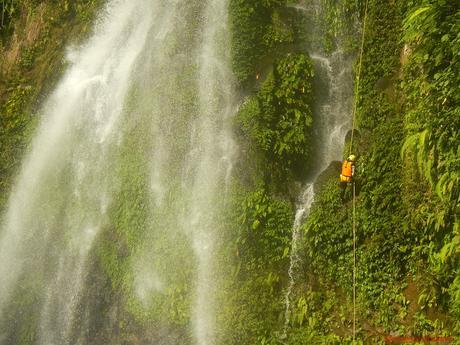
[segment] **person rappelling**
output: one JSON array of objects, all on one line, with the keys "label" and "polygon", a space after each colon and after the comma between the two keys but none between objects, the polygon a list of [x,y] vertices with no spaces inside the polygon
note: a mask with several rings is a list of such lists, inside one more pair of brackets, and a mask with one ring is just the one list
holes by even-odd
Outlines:
[{"label": "person rappelling", "polygon": [[342,200],[344,200],[344,198],[346,190],[348,184],[352,184],[354,182],[353,179],[355,171],[355,166],[356,156],[352,154],[343,162],[342,166],[342,170],[340,176],[340,185],[341,191],[342,189],[341,196]]}]

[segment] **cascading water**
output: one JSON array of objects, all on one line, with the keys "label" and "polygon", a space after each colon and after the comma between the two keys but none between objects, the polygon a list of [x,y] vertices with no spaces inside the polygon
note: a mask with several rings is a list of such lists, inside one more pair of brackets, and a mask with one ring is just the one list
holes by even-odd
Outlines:
[{"label": "cascading water", "polygon": [[315,99],[314,112],[315,126],[314,130],[317,143],[313,170],[298,202],[292,233],[291,249],[290,253],[289,282],[285,296],[285,323],[282,337],[286,338],[291,315],[291,297],[295,283],[296,272],[300,269],[299,246],[301,237],[301,225],[308,215],[314,199],[314,184],[318,176],[329,166],[331,162],[341,160],[346,133],[351,127],[351,109],[353,94],[353,74],[352,67],[353,59],[341,49],[340,39],[337,39],[337,49],[328,55],[322,46],[325,33],[322,29],[325,15],[324,0],[315,0],[307,5],[302,3],[294,7],[303,12],[307,20],[310,39],[307,49],[314,63],[315,71]]},{"label": "cascading water", "polygon": [[295,275],[300,263],[299,251],[298,247],[301,239],[301,229],[302,221],[307,217],[314,199],[313,183],[308,183],[306,186],[297,206],[292,232],[291,248],[290,253],[290,264],[288,272],[289,282],[285,296],[285,321],[282,338],[287,338],[287,330],[290,320],[290,299],[295,282]]},{"label": "cascading water", "polygon": [[[69,69],[44,106],[41,122],[10,197],[0,232],[0,342],[7,345],[13,332],[11,325],[16,295],[26,289],[25,281],[33,281],[34,317],[38,326],[37,343],[45,345],[80,344],[92,343],[84,335],[86,321],[80,306],[91,263],[91,254],[101,234],[115,228],[119,231],[129,230],[132,225],[116,225],[110,215],[121,208],[119,196],[133,188],[138,195],[145,193],[148,198],[138,208],[146,211],[141,239],[132,252],[129,261],[133,278],[129,287],[146,310],[155,309],[155,299],[167,298],[177,283],[190,297],[188,323],[193,342],[202,345],[215,344],[215,291],[220,275],[212,257],[220,245],[218,217],[226,184],[230,176],[235,148],[231,133],[231,117],[235,112],[236,104],[228,53],[227,0],[190,0],[114,0],[109,2],[93,37],[84,46],[68,50]],[[138,191],[134,175],[147,181],[145,190]],[[142,157],[141,163],[131,164],[130,156]],[[127,221],[136,222],[127,215]]]},{"label": "cascading water", "polygon": [[32,149],[25,161],[15,187],[11,195],[0,238],[0,274],[2,281],[0,288],[0,318],[13,295],[17,285],[25,276],[41,274],[42,291],[41,302],[43,306],[40,319],[41,344],[66,344],[73,321],[76,303],[80,295],[88,253],[100,230],[106,222],[107,211],[112,199],[114,177],[112,173],[113,151],[119,138],[117,132],[123,112],[123,101],[129,85],[129,76],[138,55],[144,46],[151,17],[145,14],[151,12],[149,2],[141,3],[142,8],[131,2],[123,2],[108,9],[108,14],[113,20],[102,25],[95,36],[82,49],[67,52],[72,66],[45,105],[42,123],[32,143]]},{"label": "cascading water", "polygon": [[229,42],[226,28],[227,18],[226,14],[227,6],[226,1],[210,2],[205,10],[204,37],[199,58],[199,116],[192,125],[193,130],[191,140],[191,156],[187,164],[186,170],[194,170],[194,176],[189,180],[193,181],[185,224],[185,230],[191,232],[194,252],[198,260],[193,319],[195,336],[198,344],[207,345],[215,344],[215,307],[214,303],[216,287],[216,270],[213,258],[218,246],[218,235],[219,223],[216,216],[216,207],[222,203],[219,187],[224,187],[228,179],[232,166],[232,156],[235,151],[228,120],[236,109],[236,104],[233,98],[231,70],[223,61],[229,61],[228,57],[224,59],[228,51],[222,42]]}]

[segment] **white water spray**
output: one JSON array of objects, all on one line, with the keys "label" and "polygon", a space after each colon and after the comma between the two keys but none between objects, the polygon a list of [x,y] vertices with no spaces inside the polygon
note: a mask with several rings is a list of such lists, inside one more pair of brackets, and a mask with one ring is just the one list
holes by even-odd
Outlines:
[{"label": "white water spray", "polygon": [[15,286],[22,277],[33,273],[42,272],[45,286],[41,322],[41,344],[67,344],[75,309],[82,287],[87,256],[98,233],[104,225],[107,210],[111,202],[113,178],[111,165],[113,150],[118,138],[117,134],[125,95],[129,86],[129,77],[133,66],[144,45],[150,21],[150,6],[147,1],[119,1],[107,7],[107,16],[112,20],[103,22],[92,39],[84,47],[69,50],[68,57],[71,66],[44,107],[42,122],[32,143],[32,148],[25,161],[10,198],[2,226],[0,241],[0,275],[2,279],[0,286],[0,319],[14,293]]},{"label": "white water spray", "polygon": [[300,262],[299,251],[298,247],[301,239],[301,226],[304,219],[308,216],[314,197],[313,183],[308,183],[305,188],[297,206],[292,233],[290,257],[290,264],[288,272],[289,279],[289,283],[285,297],[285,324],[283,332],[283,338],[287,337],[287,330],[290,320],[290,299],[295,282],[295,274]]},{"label": "white water spray", "polygon": [[199,345],[212,345],[216,343],[215,331],[216,307],[215,302],[217,286],[216,282],[217,270],[214,264],[219,243],[219,222],[216,216],[216,208],[222,207],[222,202],[225,197],[219,189],[223,187],[225,191],[228,180],[232,167],[233,156],[235,152],[230,120],[236,109],[234,95],[231,69],[228,63],[231,59],[224,43],[230,41],[227,26],[227,0],[211,1],[205,9],[204,37],[199,59],[200,63],[199,80],[200,117],[196,124],[197,130],[193,139],[194,148],[203,152],[194,182],[193,191],[194,199],[190,208],[192,217],[192,229],[195,255],[198,259],[198,272],[194,306],[194,328],[196,340]]}]

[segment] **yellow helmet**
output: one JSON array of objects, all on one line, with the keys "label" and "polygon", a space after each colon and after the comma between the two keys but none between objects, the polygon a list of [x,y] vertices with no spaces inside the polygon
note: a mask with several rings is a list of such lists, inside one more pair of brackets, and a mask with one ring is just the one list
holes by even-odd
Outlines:
[{"label": "yellow helmet", "polygon": [[356,160],[356,156],[352,154],[352,156],[351,154],[348,158],[349,161],[355,161]]}]

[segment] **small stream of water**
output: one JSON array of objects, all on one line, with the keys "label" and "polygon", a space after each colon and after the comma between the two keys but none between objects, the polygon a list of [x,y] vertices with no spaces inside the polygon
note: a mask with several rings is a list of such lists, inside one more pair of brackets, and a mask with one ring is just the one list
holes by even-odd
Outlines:
[{"label": "small stream of water", "polygon": [[351,116],[353,92],[353,73],[352,69],[353,57],[351,57],[342,50],[339,38],[336,50],[329,54],[324,51],[322,43],[325,34],[322,29],[325,16],[324,0],[315,0],[308,3],[302,3],[294,7],[298,10],[303,12],[306,17],[308,25],[307,29],[310,34],[310,42],[307,49],[314,64],[315,78],[314,131],[317,144],[315,148],[313,170],[309,175],[309,179],[305,185],[298,201],[293,228],[290,254],[289,281],[285,296],[285,321],[282,338],[286,339],[291,318],[291,299],[301,264],[300,251],[300,246],[302,239],[302,224],[308,216],[315,197],[314,185],[317,178],[332,162],[341,160],[346,135],[351,126]]}]

